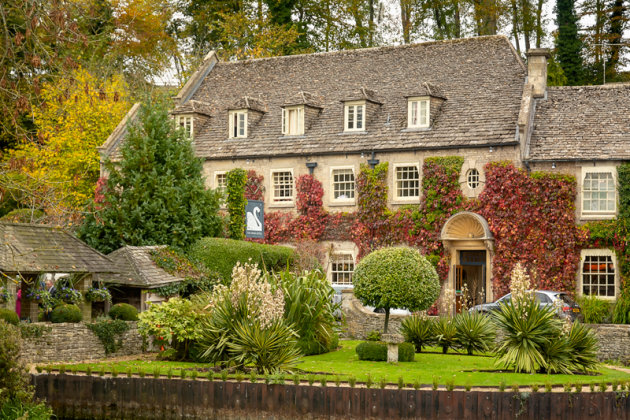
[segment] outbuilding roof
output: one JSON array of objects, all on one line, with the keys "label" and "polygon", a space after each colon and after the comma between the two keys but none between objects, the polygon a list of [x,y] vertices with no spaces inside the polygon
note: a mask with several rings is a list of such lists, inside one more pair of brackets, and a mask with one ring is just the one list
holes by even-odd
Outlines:
[{"label": "outbuilding roof", "polygon": [[[215,62],[190,98],[210,104],[211,118],[196,132],[194,144],[198,156],[209,159],[285,155],[297,155],[414,149],[422,149],[514,144],[519,110],[526,72],[526,68],[505,36],[489,36],[409,45],[279,57],[231,62]],[[281,128],[282,107],[290,97],[303,91],[322,99],[320,114],[302,136],[283,136]],[[407,130],[407,97],[427,91],[427,86],[446,99],[429,130]],[[248,131],[248,138],[228,139],[228,109],[245,95],[265,102],[267,112]],[[343,129],[343,102],[355,98],[358,91],[367,92],[379,102],[366,121],[366,131],[346,133]]]},{"label": "outbuilding roof", "polygon": [[610,84],[612,85],[568,87],[548,87],[547,99],[537,101],[534,119],[534,127],[530,144],[529,159],[535,160],[630,160],[630,84]]},{"label": "outbuilding roof", "polygon": [[110,259],[62,229],[45,225],[6,223],[0,223],[0,271],[7,273],[21,273],[25,274],[46,273],[114,273],[118,271],[114,264]]},{"label": "outbuilding roof", "polygon": [[185,279],[170,274],[158,266],[152,259],[151,252],[165,246],[126,246],[107,254],[109,258],[114,261],[119,270],[120,274],[111,277],[105,282],[137,287],[149,288],[155,288],[163,286],[170,283],[183,281]]}]

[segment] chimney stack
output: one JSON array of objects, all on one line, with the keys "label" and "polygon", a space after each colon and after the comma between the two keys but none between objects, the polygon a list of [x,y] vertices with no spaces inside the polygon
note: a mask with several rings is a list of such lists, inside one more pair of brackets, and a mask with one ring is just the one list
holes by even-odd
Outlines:
[{"label": "chimney stack", "polygon": [[547,84],[547,61],[550,56],[549,49],[545,48],[529,49],[527,53],[528,75],[528,83],[533,84],[533,98],[539,98],[544,97],[545,95]]}]

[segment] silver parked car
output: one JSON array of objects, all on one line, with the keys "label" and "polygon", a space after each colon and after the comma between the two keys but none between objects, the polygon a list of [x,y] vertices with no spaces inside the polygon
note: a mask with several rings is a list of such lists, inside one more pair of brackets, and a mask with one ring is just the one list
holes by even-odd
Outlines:
[{"label": "silver parked car", "polygon": [[[535,292],[536,299],[541,306],[552,306],[557,308],[557,315],[561,318],[569,318],[572,320],[580,319],[581,321],[582,316],[580,307],[567,293],[563,292],[540,290]],[[508,303],[512,297],[510,292],[494,302],[474,306],[468,311],[473,312],[489,313],[500,309],[499,303]]]}]

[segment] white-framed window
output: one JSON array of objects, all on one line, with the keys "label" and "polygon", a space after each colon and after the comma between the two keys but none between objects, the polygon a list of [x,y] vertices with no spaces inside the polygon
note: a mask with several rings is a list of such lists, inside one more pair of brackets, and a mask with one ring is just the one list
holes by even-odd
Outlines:
[{"label": "white-framed window", "polygon": [[354,202],[355,198],[355,182],[354,169],[350,167],[345,168],[332,168],[331,171],[332,193],[333,201],[338,202]]},{"label": "white-framed window", "polygon": [[344,108],[344,131],[365,131],[365,112],[366,108],[365,101],[359,101],[357,102],[349,102],[345,103]]},{"label": "white-framed window", "polygon": [[290,169],[282,169],[280,170],[275,170],[271,172],[272,186],[272,201],[275,203],[291,203],[294,199],[294,186],[293,171]]},{"label": "white-framed window", "polygon": [[300,135],[304,134],[304,106],[295,106],[293,107],[286,107],[282,109],[282,134],[287,136],[292,135]]},{"label": "white-framed window", "polygon": [[353,273],[355,266],[353,255],[350,253],[334,253],[330,255],[331,273],[331,283],[334,285],[351,285]]},{"label": "white-framed window", "polygon": [[616,257],[613,251],[608,249],[591,249],[589,250],[582,250],[580,271],[579,292],[583,295],[587,295],[613,299],[616,297],[617,291],[618,278]]},{"label": "white-framed window", "polygon": [[480,182],[480,176],[479,172],[476,168],[472,168],[467,171],[466,175],[466,179],[467,185],[470,189],[475,189],[479,186]]},{"label": "white-framed window", "polygon": [[226,197],[227,191],[227,172],[223,171],[219,171],[215,172],[215,189],[219,191]]},{"label": "white-framed window", "polygon": [[420,174],[418,165],[414,164],[402,164],[400,165],[395,165],[394,170],[394,180],[395,200],[415,200],[420,198]]},{"label": "white-framed window", "polygon": [[593,167],[591,168],[583,168],[582,191],[582,213],[587,214],[601,215],[608,214],[612,215],[616,213],[616,203],[617,199],[616,188],[616,170],[613,168],[601,168]]},{"label": "white-framed window", "polygon": [[177,115],[176,118],[176,124],[178,128],[183,128],[188,137],[191,139],[193,138],[193,116],[191,115]]},{"label": "white-framed window", "polygon": [[229,138],[247,138],[247,110],[234,110],[229,112]]},{"label": "white-framed window", "polygon": [[425,98],[414,97],[416,98],[408,98],[408,128],[420,128],[429,127],[430,119],[430,103],[429,98],[423,97]]}]

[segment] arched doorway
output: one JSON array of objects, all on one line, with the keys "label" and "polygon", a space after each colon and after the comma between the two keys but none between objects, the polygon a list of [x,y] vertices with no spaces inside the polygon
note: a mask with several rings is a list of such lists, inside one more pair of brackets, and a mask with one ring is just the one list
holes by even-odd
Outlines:
[{"label": "arched doorway", "polygon": [[464,211],[451,216],[443,226],[440,238],[449,257],[450,266],[448,284],[456,292],[456,311],[460,312],[465,289],[470,304],[474,305],[487,302],[493,301],[493,297],[491,284],[492,258],[494,240],[486,220],[478,214],[472,212]]}]

